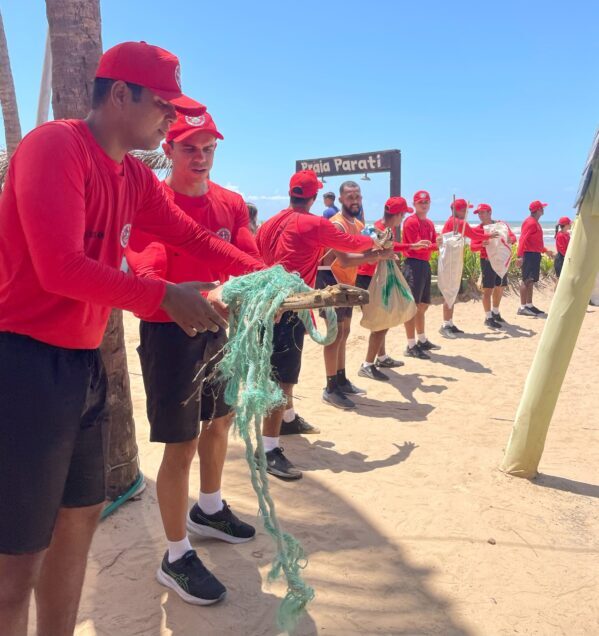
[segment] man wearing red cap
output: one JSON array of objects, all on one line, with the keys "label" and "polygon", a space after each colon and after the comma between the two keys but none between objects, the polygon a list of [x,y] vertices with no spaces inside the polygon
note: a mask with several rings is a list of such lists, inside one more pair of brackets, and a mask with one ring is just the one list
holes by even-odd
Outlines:
[{"label": "man wearing red cap", "polygon": [[[502,278],[496,274],[492,267],[487,253],[488,239],[484,237],[472,239],[471,248],[473,252],[480,252],[480,261],[482,276],[483,297],[482,302],[485,313],[485,325],[492,329],[500,329],[504,326],[505,322],[500,313],[499,307],[505,289],[508,283],[507,274]],[[484,233],[484,227],[497,221],[492,220],[492,209],[490,205],[481,202],[473,212],[479,216],[481,222],[478,229]],[[507,223],[503,222],[508,229],[508,244],[513,245],[517,239]]]},{"label": "man wearing red cap", "polygon": [[520,294],[521,304],[516,314],[533,317],[544,316],[545,312],[533,306],[533,297],[534,283],[539,281],[541,257],[544,252],[552,257],[553,253],[544,246],[543,230],[539,222],[544,213],[544,209],[548,204],[537,200],[532,202],[529,207],[530,215],[522,224],[517,253],[518,257],[517,263],[522,271],[522,278],[520,286]]},{"label": "man wearing red cap", "polygon": [[[346,252],[372,253],[373,248],[379,248],[378,244],[367,236],[352,236],[339,230],[328,220],[310,213],[322,184],[313,170],[304,170],[292,175],[289,186],[290,206],[262,224],[257,233],[257,244],[266,265],[280,264],[289,272],[296,272],[311,288],[315,285],[318,263],[325,248]],[[298,383],[305,330],[303,324],[296,313],[286,311],[274,328],[272,364],[274,375],[288,399],[292,398],[294,385]],[[302,473],[288,460],[279,444],[279,437],[284,407],[273,411],[263,419],[263,438],[267,461],[267,472],[284,480],[294,480],[302,478]]]},{"label": "man wearing red cap", "polygon": [[570,240],[570,231],[572,223],[571,218],[564,216],[558,220],[555,231],[555,240],[557,253],[554,260],[554,268],[558,279],[560,278],[566,253]]},{"label": "man wearing red cap", "polygon": [[413,244],[424,240],[429,242],[429,247],[424,249],[410,249],[406,251],[407,258],[403,264],[403,273],[410,287],[417,306],[417,312],[415,317],[405,323],[408,345],[405,352],[405,356],[430,360],[429,351],[441,349],[429,341],[425,333],[425,314],[430,304],[431,292],[431,275],[430,260],[432,252],[438,249],[436,231],[433,223],[427,216],[430,209],[430,196],[427,191],[421,190],[414,194],[415,214],[411,216],[404,222],[403,231],[404,242]]},{"label": "man wearing red cap", "polygon": [[[74,629],[88,550],[105,498],[103,438],[106,415],[106,377],[98,351],[112,306],[149,316],[161,307],[188,335],[225,328],[227,323],[198,291],[215,287],[194,282],[174,284],[124,273],[120,269],[132,222],[178,249],[211,262],[217,270],[236,275],[263,267],[262,263],[216,237],[194,223],[167,198],[152,171],[128,154],[131,149],[155,149],[180,110],[200,116],[205,108],[181,94],[177,57],[145,43],[125,43],[107,51],[101,59],[94,86],[91,112],[85,120],[52,121],[37,128],[24,138],[12,157],[0,203],[0,414],[0,623],[3,635],[25,634],[31,591],[35,586],[39,634],[71,634]],[[207,572],[203,581],[212,580],[211,599],[223,598],[224,587]],[[188,562],[198,557],[189,553]]]},{"label": "man wearing red cap", "polygon": [[[215,367],[222,358],[226,335],[223,329],[216,333],[201,333],[190,339],[163,309],[148,315],[141,315],[139,351],[147,400],[147,414],[151,429],[150,441],[166,444],[156,483],[157,496],[168,545],[168,553],[157,573],[158,581],[176,591],[186,602],[207,604],[211,599],[200,586],[192,592],[181,582],[182,565],[201,574],[205,569],[196,560],[188,565],[184,556],[193,551],[186,529],[193,535],[215,538],[231,543],[242,543],[253,538],[256,529],[237,518],[221,495],[221,484],[232,414],[231,408],[224,400],[225,385],[215,380]],[[172,171],[162,185],[166,195],[194,221],[256,259],[261,259],[250,228],[247,207],[240,195],[221,187],[209,179],[218,139],[223,139],[210,114],[206,112],[198,116],[180,114],[169,129],[162,147],[166,156],[172,160]],[[160,237],[137,228],[134,224],[126,254],[129,264],[136,275],[177,283],[196,280],[221,282],[227,279],[227,273],[215,268],[209,260],[201,261],[167,245]],[[189,474],[196,452],[200,460],[200,490],[198,499],[188,513]]]},{"label": "man wearing red cap", "polygon": [[[378,369],[382,368],[398,368],[404,365],[402,361],[395,360],[386,354],[385,339],[388,329],[370,333],[366,357],[358,372],[358,376],[379,381],[388,381],[390,377]],[[408,207],[406,200],[402,197],[391,197],[385,202],[383,218],[375,222],[375,227],[383,232],[390,227],[394,233],[401,225],[402,221],[406,215],[413,213],[413,208]],[[365,263],[359,266],[356,284],[363,289],[368,289],[378,263]],[[402,243],[395,241],[393,248],[394,253],[404,253],[410,249],[425,249],[431,246],[427,239],[414,244]],[[372,297],[369,302],[377,302]]]},{"label": "man wearing red cap", "polygon": [[[442,229],[442,234],[451,233],[461,234],[465,237],[471,240],[484,240],[492,237],[486,234],[478,228],[473,228],[465,220],[467,209],[474,207],[464,199],[455,199],[450,206],[452,213]],[[460,334],[464,334],[463,330],[459,329],[453,322],[454,309],[455,305],[450,308],[444,300],[443,305],[443,322],[439,331],[445,338],[454,339]]]}]

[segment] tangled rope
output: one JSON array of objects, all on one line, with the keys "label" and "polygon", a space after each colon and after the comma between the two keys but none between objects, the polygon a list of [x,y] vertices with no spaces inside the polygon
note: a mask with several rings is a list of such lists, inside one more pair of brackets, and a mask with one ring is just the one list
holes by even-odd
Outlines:
[{"label": "tangled rope", "polygon": [[[302,578],[301,571],[308,564],[303,548],[295,538],[281,529],[269,489],[265,455],[261,432],[261,418],[285,403],[285,396],[271,374],[271,362],[274,322],[282,304],[289,295],[299,292],[312,291],[297,274],[288,274],[280,265],[266,270],[229,280],[223,287],[222,299],[230,308],[229,326],[229,340],[224,350],[224,356],[218,366],[218,373],[227,383],[225,401],[235,408],[234,429],[245,441],[246,458],[250,471],[252,485],[256,493],[265,528],[276,543],[277,552],[267,579],[271,582],[284,574],[287,582],[287,592],[278,610],[277,621],[281,629],[292,631],[307,603],[313,599],[314,591]],[[336,311],[327,307],[326,314],[327,331],[325,336],[319,333],[308,310],[300,310],[298,314],[311,338],[323,346],[333,342],[337,334]],[[256,449],[252,440],[250,428],[251,421],[253,425]]]}]

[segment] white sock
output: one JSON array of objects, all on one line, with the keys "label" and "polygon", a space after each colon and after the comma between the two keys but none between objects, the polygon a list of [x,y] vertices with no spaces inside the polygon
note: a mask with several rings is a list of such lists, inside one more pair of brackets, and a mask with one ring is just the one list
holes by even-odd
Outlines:
[{"label": "white sock", "polygon": [[408,347],[411,348],[415,346],[416,344],[416,340],[414,339],[409,339],[408,337]]},{"label": "white sock", "polygon": [[453,326],[452,325],[452,321],[450,319],[449,321],[445,321],[443,322],[443,326],[444,328]]},{"label": "white sock", "polygon": [[522,310],[523,310],[528,306],[526,305],[521,305],[520,308]]},{"label": "white sock", "polygon": [[215,514],[223,509],[223,504],[221,491],[219,490],[213,493],[205,493],[200,490],[198,504],[200,508],[205,514],[210,515]]},{"label": "white sock", "polygon": [[[380,361],[384,361],[390,358],[389,357],[387,354],[386,354],[382,354],[384,355],[377,355],[376,358],[377,359]],[[370,364],[372,363],[368,363],[366,364]]]},{"label": "white sock", "polygon": [[263,443],[265,452],[271,451],[279,447],[279,437],[273,437],[263,436]]},{"label": "white sock", "polygon": [[490,311],[488,312],[486,312],[486,318],[488,319],[492,318],[492,312]]},{"label": "white sock", "polygon": [[492,307],[492,313],[496,315],[497,315],[501,312],[499,312],[499,308],[497,307]]},{"label": "white sock", "polygon": [[190,550],[194,550],[187,535],[185,538],[179,541],[167,541],[168,545],[168,562],[171,563],[181,558],[184,554]]},{"label": "white sock", "polygon": [[423,333],[421,334],[417,334],[417,338],[420,343],[425,343],[427,340],[427,338],[425,334]]},{"label": "white sock", "polygon": [[533,307],[533,303],[527,303],[525,306],[529,308],[532,308]]},{"label": "white sock", "polygon": [[374,363],[366,361],[362,363],[362,367],[366,368],[374,365]]},{"label": "white sock", "polygon": [[283,416],[283,421],[288,423],[294,420],[296,415],[293,407],[290,408],[284,411]]}]

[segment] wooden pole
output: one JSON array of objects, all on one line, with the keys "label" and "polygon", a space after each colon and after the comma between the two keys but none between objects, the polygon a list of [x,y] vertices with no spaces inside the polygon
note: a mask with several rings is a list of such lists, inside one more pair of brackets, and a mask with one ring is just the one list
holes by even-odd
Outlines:
[{"label": "wooden pole", "polygon": [[599,266],[599,130],[586,171],[580,203],[579,214],[567,252],[562,272],[549,312],[547,321],[525,384],[523,393],[501,468],[505,473],[526,478],[535,477],[543,451],[548,429],[587,308]]}]

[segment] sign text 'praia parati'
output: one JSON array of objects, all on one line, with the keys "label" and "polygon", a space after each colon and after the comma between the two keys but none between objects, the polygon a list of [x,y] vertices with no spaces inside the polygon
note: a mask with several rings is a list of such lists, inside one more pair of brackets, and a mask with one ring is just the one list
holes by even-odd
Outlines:
[{"label": "sign text 'praia parati'", "polygon": [[296,170],[303,170],[311,169],[319,175],[338,175],[374,172],[390,172],[394,166],[395,161],[399,160],[400,150],[391,150],[389,151],[381,151],[351,155],[329,157],[324,158],[301,160],[296,161]]}]

